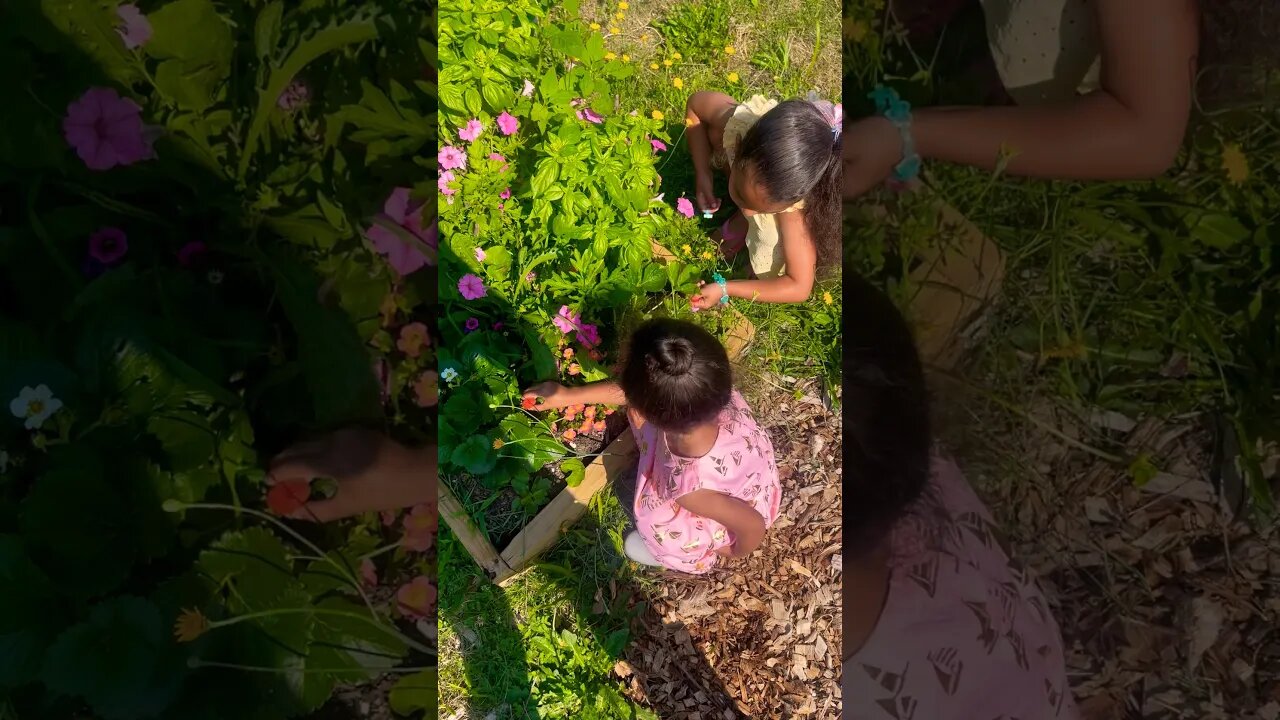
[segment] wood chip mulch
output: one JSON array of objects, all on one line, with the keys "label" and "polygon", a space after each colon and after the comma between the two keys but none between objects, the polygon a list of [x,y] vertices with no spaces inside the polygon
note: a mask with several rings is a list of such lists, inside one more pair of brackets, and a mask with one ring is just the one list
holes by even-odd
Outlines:
[{"label": "wood chip mulch", "polygon": [[703,577],[661,573],[625,659],[614,668],[634,699],[652,708],[664,720],[733,720],[737,718],[836,718],[840,716],[841,552],[841,429],[839,415],[826,409],[814,385],[776,376],[764,378],[756,390],[745,391],[759,423],[770,432],[783,486],[782,511],[760,551]]},{"label": "wood chip mulch", "polygon": [[[1010,535],[1015,556],[1038,575],[1055,609],[1064,637],[1070,680],[1084,716],[1090,720],[1258,718],[1264,720],[1280,719],[1280,538],[1268,520],[1233,519],[1210,482],[1211,438],[1201,417],[1131,419],[1109,411],[1082,418],[1047,405],[1033,409],[1031,415],[1058,434],[1020,425],[982,430],[990,438],[999,438],[1006,467],[969,473]],[[1146,453],[1159,472],[1139,488],[1125,465],[1100,459],[1071,441],[1113,452],[1126,460]],[[1266,472],[1276,478],[1277,448],[1259,447]]]}]

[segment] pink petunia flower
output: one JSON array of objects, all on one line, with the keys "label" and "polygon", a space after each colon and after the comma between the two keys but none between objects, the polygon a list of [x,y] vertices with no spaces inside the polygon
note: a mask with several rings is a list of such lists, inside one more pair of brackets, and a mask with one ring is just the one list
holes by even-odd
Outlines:
[{"label": "pink petunia flower", "polygon": [[128,250],[127,236],[122,229],[111,227],[104,227],[93,233],[89,239],[89,256],[103,265],[110,266],[122,259]]},{"label": "pink petunia flower", "polygon": [[517,132],[519,127],[519,120],[505,111],[498,116],[496,121],[500,131],[505,136],[509,136]]},{"label": "pink petunia flower", "polygon": [[178,251],[177,258],[180,265],[184,267],[194,267],[207,252],[207,248],[206,244],[200,241],[190,241],[182,246]]},{"label": "pink petunia flower", "polygon": [[580,315],[576,313],[567,306],[562,306],[559,311],[558,315],[552,319],[553,324],[563,333],[568,333],[573,331],[578,328],[581,319]]},{"label": "pink petunia flower", "polygon": [[655,153],[657,152],[666,151],[668,148],[663,142],[657,139],[650,139],[650,143],[652,148]]},{"label": "pink petunia flower", "polygon": [[416,619],[424,619],[434,613],[437,599],[437,590],[426,576],[419,576],[410,583],[400,588],[397,594],[397,607],[404,616]]},{"label": "pink petunia flower", "polygon": [[504,323],[498,322],[493,323],[492,328],[495,331],[500,331],[504,327]]},{"label": "pink petunia flower", "polygon": [[464,327],[467,332],[473,332],[479,329],[480,325],[480,321],[475,317],[469,317],[465,322]]},{"label": "pink petunia flower", "polygon": [[477,247],[474,251],[474,255],[477,262],[483,263],[486,258],[486,254],[482,248]]},{"label": "pink petunia flower", "polygon": [[287,112],[292,112],[300,108],[306,104],[309,99],[310,92],[308,86],[299,80],[294,79],[281,94],[277,101],[278,107]]},{"label": "pink petunia flower", "polygon": [[463,298],[470,300],[475,300],[484,297],[487,292],[482,280],[474,274],[468,273],[461,278],[458,283],[458,289]]},{"label": "pink petunia flower", "polygon": [[[453,172],[449,171],[445,171],[441,173],[437,183],[439,192],[450,197],[458,191],[448,184],[453,182],[456,178]],[[451,197],[448,199],[452,201]]]},{"label": "pink petunia flower", "polygon": [[361,563],[360,570],[361,578],[365,585],[370,588],[377,586],[378,582],[376,568],[373,562],[368,558],[364,558]]},{"label": "pink petunia flower", "polygon": [[101,171],[120,165],[129,165],[154,156],[148,136],[141,117],[141,108],[134,101],[120,96],[114,89],[102,87],[89,88],[79,99],[69,104],[63,123],[64,137],[89,169]]},{"label": "pink petunia flower", "polygon": [[523,87],[521,93],[522,96],[527,97],[532,97],[535,87],[531,81],[526,78],[523,82]]},{"label": "pink petunia flower", "polygon": [[385,527],[389,527],[396,522],[398,513],[394,510],[384,510],[379,512],[382,523]]},{"label": "pink petunia flower", "polygon": [[460,169],[465,169],[466,163],[466,154],[461,149],[451,146],[444,146],[438,152],[438,162],[441,168],[445,170]]},{"label": "pink petunia flower", "polygon": [[694,215],[694,209],[692,204],[689,199],[682,197],[677,200],[677,211],[681,214],[688,218],[692,218]]},{"label": "pink petunia flower", "polygon": [[576,337],[580,343],[589,348],[593,348],[600,344],[601,340],[598,331],[597,325],[583,323],[580,326]]},{"label": "pink petunia flower", "polygon": [[601,124],[603,121],[603,117],[596,113],[591,108],[587,108],[579,109],[576,113],[578,119],[587,121],[596,124]]},{"label": "pink petunia flower", "polygon": [[116,11],[120,21],[115,30],[121,37],[126,48],[133,49],[140,47],[149,41],[152,35],[152,27],[149,21],[136,5],[130,3],[119,5]]},{"label": "pink petunia flower", "polygon": [[[385,256],[394,270],[402,276],[406,276],[433,262],[433,256],[438,247],[438,228],[435,221],[428,227],[423,227],[423,216],[424,202],[412,202],[410,188],[395,188],[384,203],[382,220],[397,224],[406,237],[380,224],[375,224],[366,230],[366,235],[375,251]],[[418,244],[428,248],[425,252]]]},{"label": "pink petunia flower", "polygon": [[473,142],[479,137],[483,130],[483,124],[477,119],[473,119],[468,121],[463,129],[459,131],[458,135],[462,139],[469,142]]}]

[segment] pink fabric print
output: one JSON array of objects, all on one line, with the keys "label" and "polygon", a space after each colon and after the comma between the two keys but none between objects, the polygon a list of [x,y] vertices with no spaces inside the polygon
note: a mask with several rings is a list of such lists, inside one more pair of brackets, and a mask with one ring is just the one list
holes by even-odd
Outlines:
[{"label": "pink fabric print", "polygon": [[1011,561],[999,541],[996,524],[953,462],[935,457],[929,505],[902,521],[893,531],[890,587],[884,610],[867,642],[843,666],[843,694],[859,719],[872,720],[966,720],[973,718],[1034,718],[1048,720],[1076,720],[1080,717],[1068,684],[1060,630],[1036,581]]},{"label": "pink fabric print", "polygon": [[730,404],[719,416],[719,435],[712,449],[700,459],[677,456],[667,447],[663,434],[649,422],[635,433],[640,452],[634,508],[638,530],[647,547],[664,567],[687,573],[702,574],[712,570],[719,558],[715,550],[731,545],[735,540],[723,525],[713,520],[692,514],[675,502],[680,497],[698,490],[711,490],[724,493],[752,505],[770,528],[779,515],[781,491],[771,439],[758,425],[741,395],[734,391]]},{"label": "pink fabric print", "polygon": [[117,16],[120,22],[116,28],[126,48],[135,49],[147,43],[152,35],[152,27],[149,21],[135,4],[122,4],[117,7]]},{"label": "pink fabric print", "polygon": [[366,234],[375,251],[385,256],[392,267],[402,276],[406,276],[431,263],[432,259],[410,238],[415,238],[433,252],[437,249],[438,237],[435,221],[430,227],[423,227],[423,209],[425,202],[412,202],[409,188],[395,188],[384,204],[384,218],[399,226],[402,232],[409,237],[403,237],[392,229],[376,224],[367,229]]},{"label": "pink fabric print", "polygon": [[131,99],[121,97],[113,88],[95,87],[89,89],[78,99],[69,104],[63,123],[64,137],[89,169],[101,171],[120,165],[126,166],[153,157],[151,143],[141,117],[141,108]]}]

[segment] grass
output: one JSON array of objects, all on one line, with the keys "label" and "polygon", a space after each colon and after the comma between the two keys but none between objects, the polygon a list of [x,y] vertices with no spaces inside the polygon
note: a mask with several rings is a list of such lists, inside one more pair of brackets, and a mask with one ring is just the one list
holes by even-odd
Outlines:
[{"label": "grass", "polygon": [[[593,501],[590,510],[537,565],[501,590],[489,582],[446,528],[441,528],[440,679],[442,718],[464,710],[476,718],[645,718],[653,715],[619,698],[622,685],[612,671],[630,637],[631,621],[647,591],[646,579],[634,573],[620,552],[626,519],[611,489],[605,489]],[[673,142],[661,169],[664,192],[693,196],[693,172],[683,134],[684,103],[691,92],[711,88],[744,100],[756,93],[780,99],[803,96],[813,89],[826,98],[840,97],[839,26],[836,4],[830,0],[789,0],[767,3],[750,0],[712,0],[708,2],[632,2],[622,11],[617,2],[584,4],[580,14],[606,34],[605,49],[636,65],[638,73],[627,82],[623,105],[647,114],[657,109],[666,117]],[[839,381],[839,284],[835,281],[822,284],[808,304],[795,306],[737,304],[757,327],[756,344],[745,365],[753,377],[768,371],[825,378],[830,389]],[[824,291],[833,297],[831,305],[823,302]]]}]

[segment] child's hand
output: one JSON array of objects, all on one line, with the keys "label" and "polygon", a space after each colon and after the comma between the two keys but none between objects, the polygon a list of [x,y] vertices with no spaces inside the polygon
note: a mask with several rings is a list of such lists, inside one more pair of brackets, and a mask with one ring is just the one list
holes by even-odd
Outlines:
[{"label": "child's hand", "polygon": [[526,389],[521,395],[526,406],[533,402],[533,409],[540,410],[547,410],[565,407],[571,405],[576,404],[565,386],[554,382],[544,382]]},{"label": "child's hand", "polygon": [[320,478],[332,478],[338,482],[338,491],[332,498],[308,502],[288,515],[292,518],[327,522],[375,510],[393,510],[436,501],[436,449],[432,447],[416,450],[407,448],[379,433],[366,429],[350,428],[332,433],[319,439],[294,445],[273,459],[266,482],[270,485],[289,481],[309,483]]},{"label": "child's hand", "polygon": [[902,138],[897,129],[885,118],[877,116],[860,120],[847,125],[844,132],[843,149],[843,197],[847,200],[854,199],[872,189],[890,177],[894,169],[903,158]]},{"label": "child's hand", "polygon": [[704,212],[716,212],[720,209],[721,201],[715,194],[714,189],[713,182],[710,176],[703,176],[699,175],[695,181],[696,197],[700,210]]},{"label": "child's hand", "polygon": [[699,292],[690,298],[691,306],[693,311],[712,309],[718,307],[722,304],[720,300],[724,293],[717,283],[708,284],[703,281],[699,281]]}]

